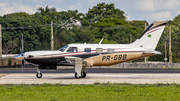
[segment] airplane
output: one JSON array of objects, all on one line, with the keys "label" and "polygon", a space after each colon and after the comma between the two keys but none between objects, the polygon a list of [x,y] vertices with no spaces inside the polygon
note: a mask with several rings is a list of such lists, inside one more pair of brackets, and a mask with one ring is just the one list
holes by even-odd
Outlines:
[{"label": "airplane", "polygon": [[155,51],[155,49],[162,34],[165,27],[166,23],[165,21],[154,21],[142,34],[135,42],[128,44],[101,44],[102,40],[99,44],[69,44],[65,46],[58,50],[52,51],[35,51],[23,52],[15,57],[15,58],[20,59],[23,61],[23,66],[24,64],[24,60],[34,64],[37,64],[38,66],[36,77],[39,78],[43,77],[42,76],[42,72],[41,74],[40,69],[56,69],[58,65],[59,66],[74,66],[75,68],[75,78],[85,78],[86,76],[86,69],[87,67],[100,66],[105,66],[114,65],[120,63],[127,62],[127,61],[139,59],[144,57],[156,55],[161,53],[157,51]]}]

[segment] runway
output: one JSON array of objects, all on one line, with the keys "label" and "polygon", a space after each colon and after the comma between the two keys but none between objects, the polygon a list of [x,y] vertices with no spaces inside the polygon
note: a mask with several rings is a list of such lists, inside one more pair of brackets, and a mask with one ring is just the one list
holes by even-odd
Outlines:
[{"label": "runway", "polygon": [[[87,68],[86,72],[89,73],[180,73],[180,69],[174,69],[164,68],[166,69],[160,68],[123,68],[125,69],[121,68]],[[50,69],[41,69],[41,72],[44,73],[75,73],[75,72],[74,68],[65,68],[61,69],[56,69],[58,70]],[[22,73],[22,69],[20,68],[0,68],[0,73]],[[24,68],[23,73],[36,73],[37,69],[35,68]]]},{"label": "runway", "polygon": [[158,83],[169,84],[175,83],[180,84],[180,69],[120,69],[100,68],[102,69],[97,68],[93,69],[89,68],[88,70],[87,68],[87,74],[86,78],[80,79],[75,79],[74,76],[74,69],[68,69],[48,70],[42,70],[43,76],[41,79],[36,78],[36,69],[24,69],[24,73],[21,73],[21,69],[0,69],[0,84],[41,84],[46,83],[57,84],[85,84],[104,83],[122,83],[141,84],[154,84]]}]

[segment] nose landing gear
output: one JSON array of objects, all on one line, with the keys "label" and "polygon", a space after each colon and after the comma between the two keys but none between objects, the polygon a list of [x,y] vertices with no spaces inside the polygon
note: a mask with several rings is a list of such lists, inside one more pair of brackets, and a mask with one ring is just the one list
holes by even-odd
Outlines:
[{"label": "nose landing gear", "polygon": [[43,77],[42,76],[42,73],[40,71],[38,67],[36,77],[39,78]]}]

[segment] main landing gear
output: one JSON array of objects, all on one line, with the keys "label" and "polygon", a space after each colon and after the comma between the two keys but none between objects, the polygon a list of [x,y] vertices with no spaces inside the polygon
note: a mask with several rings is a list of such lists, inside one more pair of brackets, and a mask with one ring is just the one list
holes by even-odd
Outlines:
[{"label": "main landing gear", "polygon": [[84,78],[86,77],[86,66],[83,66],[81,71],[81,75],[78,75],[77,71],[75,74],[75,78],[77,79]]},{"label": "main landing gear", "polygon": [[81,72],[81,76],[78,76],[76,72],[75,75],[76,80],[77,79],[81,78],[85,78],[86,77],[86,73],[87,72],[83,71]]}]

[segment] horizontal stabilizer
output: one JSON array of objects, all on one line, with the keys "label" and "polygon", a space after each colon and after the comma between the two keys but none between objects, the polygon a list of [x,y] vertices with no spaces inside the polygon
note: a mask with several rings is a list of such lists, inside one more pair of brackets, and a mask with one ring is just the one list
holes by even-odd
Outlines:
[{"label": "horizontal stabilizer", "polygon": [[142,53],[145,53],[143,54],[151,53],[156,54],[160,54],[160,55],[162,54],[158,51],[146,51]]}]

